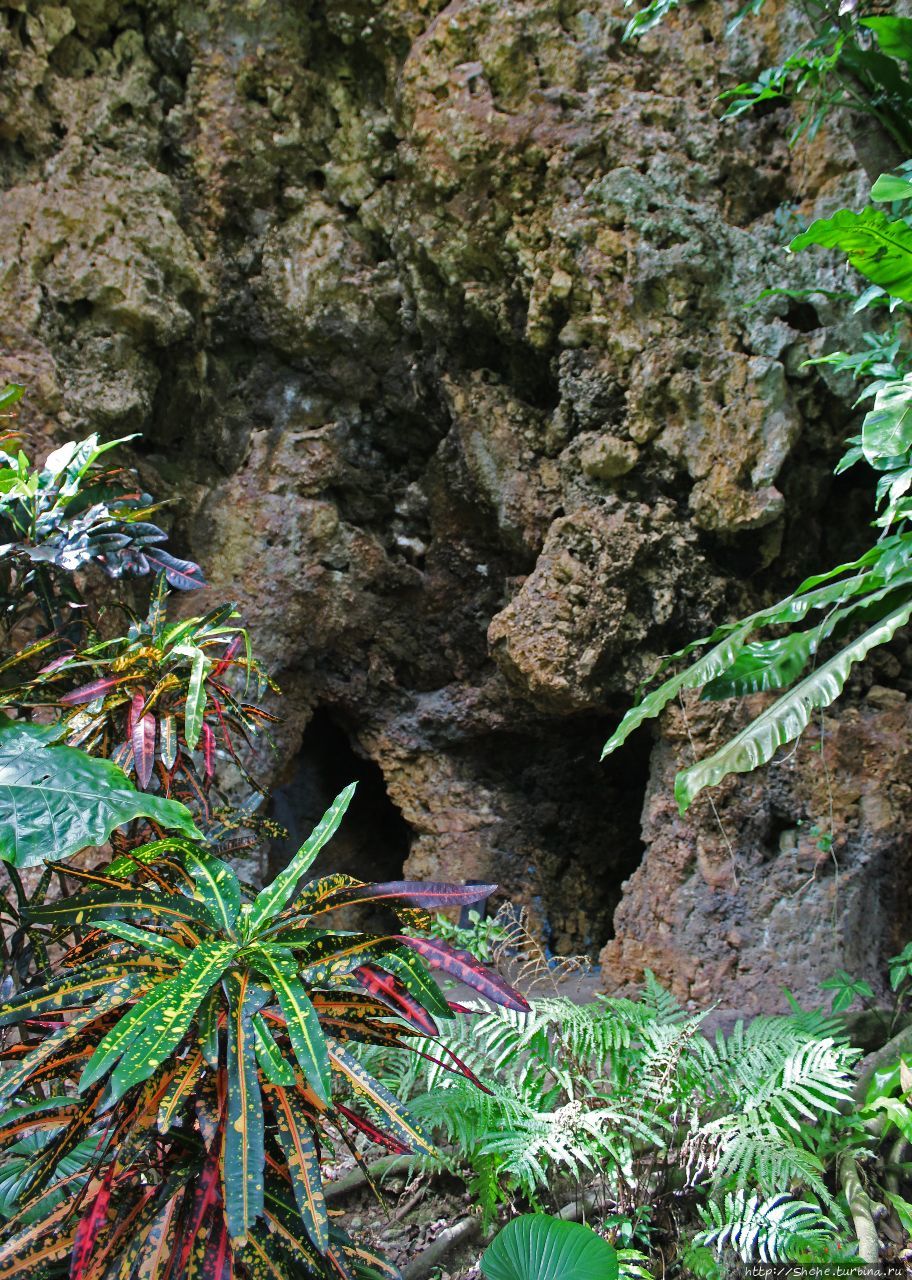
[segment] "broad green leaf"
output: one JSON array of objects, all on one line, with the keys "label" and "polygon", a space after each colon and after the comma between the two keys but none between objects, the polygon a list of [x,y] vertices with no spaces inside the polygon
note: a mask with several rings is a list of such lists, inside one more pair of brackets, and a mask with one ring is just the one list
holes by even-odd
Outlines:
[{"label": "broad green leaf", "polygon": [[210,661],[200,649],[192,648],[192,666],[185,707],[185,738],[188,747],[191,751],[196,749],[199,739],[202,726],[206,699],[205,680],[211,665]]},{"label": "broad green leaf", "polygon": [[878,178],[871,190],[871,198],[880,202],[889,202],[908,199],[912,198],[912,182],[905,178],[884,174]]},{"label": "broad green leaf", "polygon": [[229,999],[228,1036],[228,1108],[224,1156],[222,1167],[225,1209],[229,1234],[234,1241],[243,1242],[251,1225],[262,1212],[264,1192],[265,1126],[255,1050],[255,1036],[252,1019],[266,998],[263,990],[250,982],[246,974],[239,976],[231,973],[225,983]]},{"label": "broad green leaf", "polygon": [[201,838],[188,809],[176,801],[139,792],[115,764],[64,745],[48,745],[48,730],[0,717],[0,813],[5,814],[0,826],[0,857],[18,867],[28,867],[46,861],[59,861],[86,847],[103,844],[116,828],[139,817],[148,817],[163,827],[180,830],[190,837]]},{"label": "broad green leaf", "polygon": [[154,932],[142,929],[124,922],[107,920],[99,922],[97,927],[101,930],[121,939],[132,943],[142,950],[172,958],[180,962],[186,959],[190,953],[189,949],[170,939]]},{"label": "broad green leaf", "polygon": [[0,413],[4,413],[21,399],[26,389],[22,384],[8,383],[0,392]]},{"label": "broad green leaf", "polygon": [[296,1090],[267,1085],[265,1092],[271,1103],[277,1133],[291,1178],[296,1201],[309,1237],[321,1254],[325,1254],[329,1244],[329,1222],[323,1192],[319,1158],[312,1133],[311,1122],[300,1095]]},{"label": "broad green leaf", "polygon": [[853,666],[864,658],[870,650],[889,641],[898,629],[907,624],[912,613],[912,602],[907,601],[895,607],[883,618],[805,678],[788,693],[764,711],[719,750],[679,774],[675,784],[675,794],[682,814],[704,787],[715,785],[730,773],[751,771],[770,760],[777,749],[796,739],[808,725],[812,712],[830,705],[841,692]]},{"label": "broad green leaf", "polygon": [[258,894],[251,908],[247,923],[247,936],[252,938],[284,908],[289,901],[300,878],[309,868],[320,851],[336,831],[354,795],[356,783],[352,783],[341,792],[289,864],[275,879]]},{"label": "broad green leaf", "polygon": [[912,1236],[912,1204],[897,1194],[885,1191],[884,1194],[896,1213],[902,1227],[907,1234]]},{"label": "broad green leaf", "polygon": [[261,1069],[267,1080],[276,1085],[292,1087],[296,1078],[293,1065],[284,1056],[276,1043],[262,1014],[258,1013],[253,1016],[253,1024],[256,1040],[257,1058]]},{"label": "broad green leaf", "polygon": [[873,468],[880,470],[896,465],[912,447],[912,375],[908,375],[901,380],[888,382],[877,391],[873,407],[864,418],[862,429],[862,446],[864,457]]},{"label": "broad green leaf", "polygon": [[[862,18],[859,25],[866,27],[875,33],[881,52],[892,58],[902,61],[912,61],[912,19],[892,16]],[[886,197],[874,196],[880,200]]]},{"label": "broad green leaf", "polygon": [[199,895],[222,930],[227,934],[232,935],[241,907],[241,891],[237,876],[231,867],[199,847],[184,843],[181,847],[182,859],[198,887]]},{"label": "broad green leaf", "polygon": [[588,1227],[542,1214],[532,1214],[513,1219],[498,1235],[482,1256],[481,1269],[487,1280],[618,1280],[618,1257],[613,1247]]},{"label": "broad green leaf", "polygon": [[832,218],[816,220],[808,230],[793,239],[789,247],[792,252],[814,245],[837,249],[846,254],[852,266],[872,282],[882,287],[893,296],[912,302],[912,228],[903,220],[892,221],[881,211],[868,206],[859,213],[844,209],[836,212]]},{"label": "broad green leaf", "polygon": [[355,1057],[332,1037],[327,1037],[327,1043],[333,1067],[349,1080],[355,1091],[367,1098],[373,1109],[382,1114],[396,1139],[416,1153],[421,1152],[435,1157],[439,1154],[433,1144],[404,1106],[388,1089],[370,1075]]},{"label": "broad green leaf", "polygon": [[258,950],[249,952],[250,962],[272,985],[286,1020],[287,1031],[296,1057],[307,1082],[321,1100],[329,1100],[331,1086],[330,1064],[325,1038],[316,1012],[298,976],[296,963],[290,952],[283,954],[274,950]]},{"label": "broad green leaf", "polygon": [[119,1098],[134,1085],[148,1079],[169,1054],[176,1048],[188,1030],[205,994],[220,978],[233,961],[237,953],[237,945],[231,941],[214,940],[201,942],[194,950],[178,975],[167,983],[167,998],[164,1004],[157,1005],[146,1024],[128,1046],[113,1074],[111,1084],[112,1097]]},{"label": "broad green leaf", "polygon": [[33,922],[48,924],[60,928],[76,926],[108,919],[136,916],[148,916],[168,922],[181,921],[215,927],[207,908],[201,903],[176,893],[166,896],[154,888],[114,889],[82,894],[52,902],[27,911],[27,919]]},{"label": "broad green leaf", "polygon": [[806,666],[816,640],[816,631],[798,633],[772,640],[749,644],[744,647],[730,668],[704,686],[700,697],[709,700],[718,700],[757,692],[783,688],[792,682]]},{"label": "broad green leaf", "polygon": [[907,1103],[897,1098],[886,1098],[880,1097],[868,1105],[867,1110],[871,1112],[879,1112],[883,1113],[888,1124],[893,1124],[908,1142],[912,1142],[912,1110]]}]

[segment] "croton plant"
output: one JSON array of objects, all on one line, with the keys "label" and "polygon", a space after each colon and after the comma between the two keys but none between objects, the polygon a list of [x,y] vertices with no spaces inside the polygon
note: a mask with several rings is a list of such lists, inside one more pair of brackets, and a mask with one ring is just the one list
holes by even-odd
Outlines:
[{"label": "croton plant", "polygon": [[[438,1021],[466,1011],[445,997],[427,966],[443,971],[496,1002],[519,1011],[528,1007],[522,997],[466,953],[420,934],[426,909],[465,905],[489,895],[493,887],[404,882],[369,884],[338,874],[299,883],[344,816],[355,784],[342,792],[286,869],[259,893],[245,888],[232,869],[197,842],[176,836],[145,843],[96,872],[66,870],[84,885],[79,893],[33,908],[30,920],[51,951],[68,945],[42,985],[21,991],[0,1005],[0,1026],[17,1029],[18,1039],[2,1048],[0,1136],[0,1277],[68,1276],[73,1280],[291,1280],[297,1277],[393,1277],[396,1269],[331,1225],[320,1177],[324,1145],[344,1141],[361,1160],[353,1140],[360,1132],[393,1152],[432,1153],[431,1143],[403,1105],[366,1071],[349,1048],[353,1042],[403,1047],[436,1035]],[[368,902],[385,904],[403,931],[376,937],[332,928],[335,909]],[[475,1080],[468,1068],[450,1054],[444,1065]]]}]

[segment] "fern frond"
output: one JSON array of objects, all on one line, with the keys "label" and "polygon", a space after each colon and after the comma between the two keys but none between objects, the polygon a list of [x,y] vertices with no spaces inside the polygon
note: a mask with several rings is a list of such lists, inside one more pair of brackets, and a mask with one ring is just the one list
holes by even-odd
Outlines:
[{"label": "fern frond", "polygon": [[708,1228],[694,1237],[694,1246],[712,1246],[720,1253],[727,1245],[746,1263],[758,1258],[763,1262],[786,1263],[814,1251],[822,1256],[835,1244],[836,1228],[822,1213],[819,1206],[781,1194],[761,1201],[756,1194],[749,1197],[741,1190],[725,1195],[724,1206],[712,1201],[699,1210]]},{"label": "fern frond", "polygon": [[[726,1117],[724,1122],[712,1127],[718,1140],[714,1159],[710,1164],[713,1185],[718,1188],[729,1186],[738,1194],[745,1193],[749,1187],[755,1187],[761,1192],[769,1194],[794,1185],[805,1187],[827,1205],[832,1213],[836,1207],[823,1180],[824,1166],[817,1154],[798,1145],[769,1122],[759,1127],[747,1117]],[[703,1134],[697,1137],[705,1136],[712,1126],[706,1126]]]}]

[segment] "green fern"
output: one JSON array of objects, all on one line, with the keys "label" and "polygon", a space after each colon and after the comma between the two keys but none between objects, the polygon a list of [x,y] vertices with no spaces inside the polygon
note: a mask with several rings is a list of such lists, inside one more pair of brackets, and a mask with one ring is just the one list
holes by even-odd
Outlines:
[{"label": "green fern", "polygon": [[827,1187],[823,1159],[851,1090],[851,1069],[858,1053],[836,1038],[839,1022],[820,1012],[758,1018],[710,1040],[702,1031],[703,1014],[690,1014],[648,973],[642,1000],[604,998],[586,1007],[558,997],[535,1001],[527,1014],[473,1005],[471,1014],[449,1023],[442,1044],[488,1084],[487,1094],[444,1064],[449,1060],[429,1043],[417,1045],[440,1059],[436,1063],[378,1047],[361,1047],[373,1074],[399,1094],[452,1151],[453,1168],[461,1167],[487,1217],[517,1194],[535,1208],[559,1199],[562,1184],[600,1182],[605,1202],[628,1214],[682,1186],[707,1204],[710,1228],[722,1231],[731,1205],[738,1211],[730,1222],[735,1247],[749,1236],[748,1226],[781,1222],[781,1236],[798,1212],[779,1207],[783,1193],[806,1194],[825,1206],[836,1229],[846,1224]]},{"label": "green fern", "polygon": [[699,1210],[708,1228],[695,1236],[694,1245],[712,1246],[720,1253],[726,1247],[732,1249],[745,1263],[756,1259],[768,1263],[786,1263],[791,1261],[832,1258],[838,1249],[835,1225],[823,1216],[819,1206],[781,1194],[762,1200],[755,1194],[748,1197],[742,1190],[726,1195],[723,1205],[711,1201]]}]

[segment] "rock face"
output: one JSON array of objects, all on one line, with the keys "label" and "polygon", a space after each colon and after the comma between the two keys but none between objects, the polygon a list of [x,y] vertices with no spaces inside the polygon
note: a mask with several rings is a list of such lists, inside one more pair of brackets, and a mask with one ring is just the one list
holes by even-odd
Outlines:
[{"label": "rock face", "polygon": [[[324,798],[307,761],[370,773],[412,875],[499,881],[503,894],[529,903],[555,952],[604,951],[606,985],[636,982],[643,964],[695,999],[724,978],[726,1006],[776,1007],[782,974],[799,997],[840,965],[872,979],[893,940],[861,939],[861,920],[881,914],[898,940],[912,919],[894,887],[904,880],[904,706],[891,706],[889,723],[867,702],[839,716],[823,754],[837,753],[844,890],[833,899],[827,858],[813,880],[802,817],[822,819],[815,758],[737,786],[724,797],[739,884],[719,856],[712,812],[673,817],[668,778],[683,732],[672,715],[654,747],[646,738],[599,766],[599,747],[659,656],[864,539],[864,510],[847,487],[837,497],[848,519],[835,531],[828,471],[848,426],[846,402],[801,360],[821,349],[831,304],[775,298],[747,307],[764,286],[841,288],[839,264],[783,251],[799,217],[857,196],[864,180],[853,152],[836,132],[803,153],[788,152],[786,112],[723,123],[715,96],[775,53],[776,12],[725,41],[726,5],[693,5],[637,47],[622,43],[624,6],[569,0],[68,0],[3,0],[0,124],[2,333],[10,375],[31,385],[23,423],[37,435],[143,432],[136,454],[151,483],[184,499],[174,539],[208,566],[212,597],[236,596],[287,697],[279,760],[264,757],[291,827],[313,818]],[[390,868],[371,845],[371,808],[363,811],[362,872]],[[881,753],[871,779],[851,778],[853,758]],[[693,736],[710,742],[719,722],[700,711]]]}]

